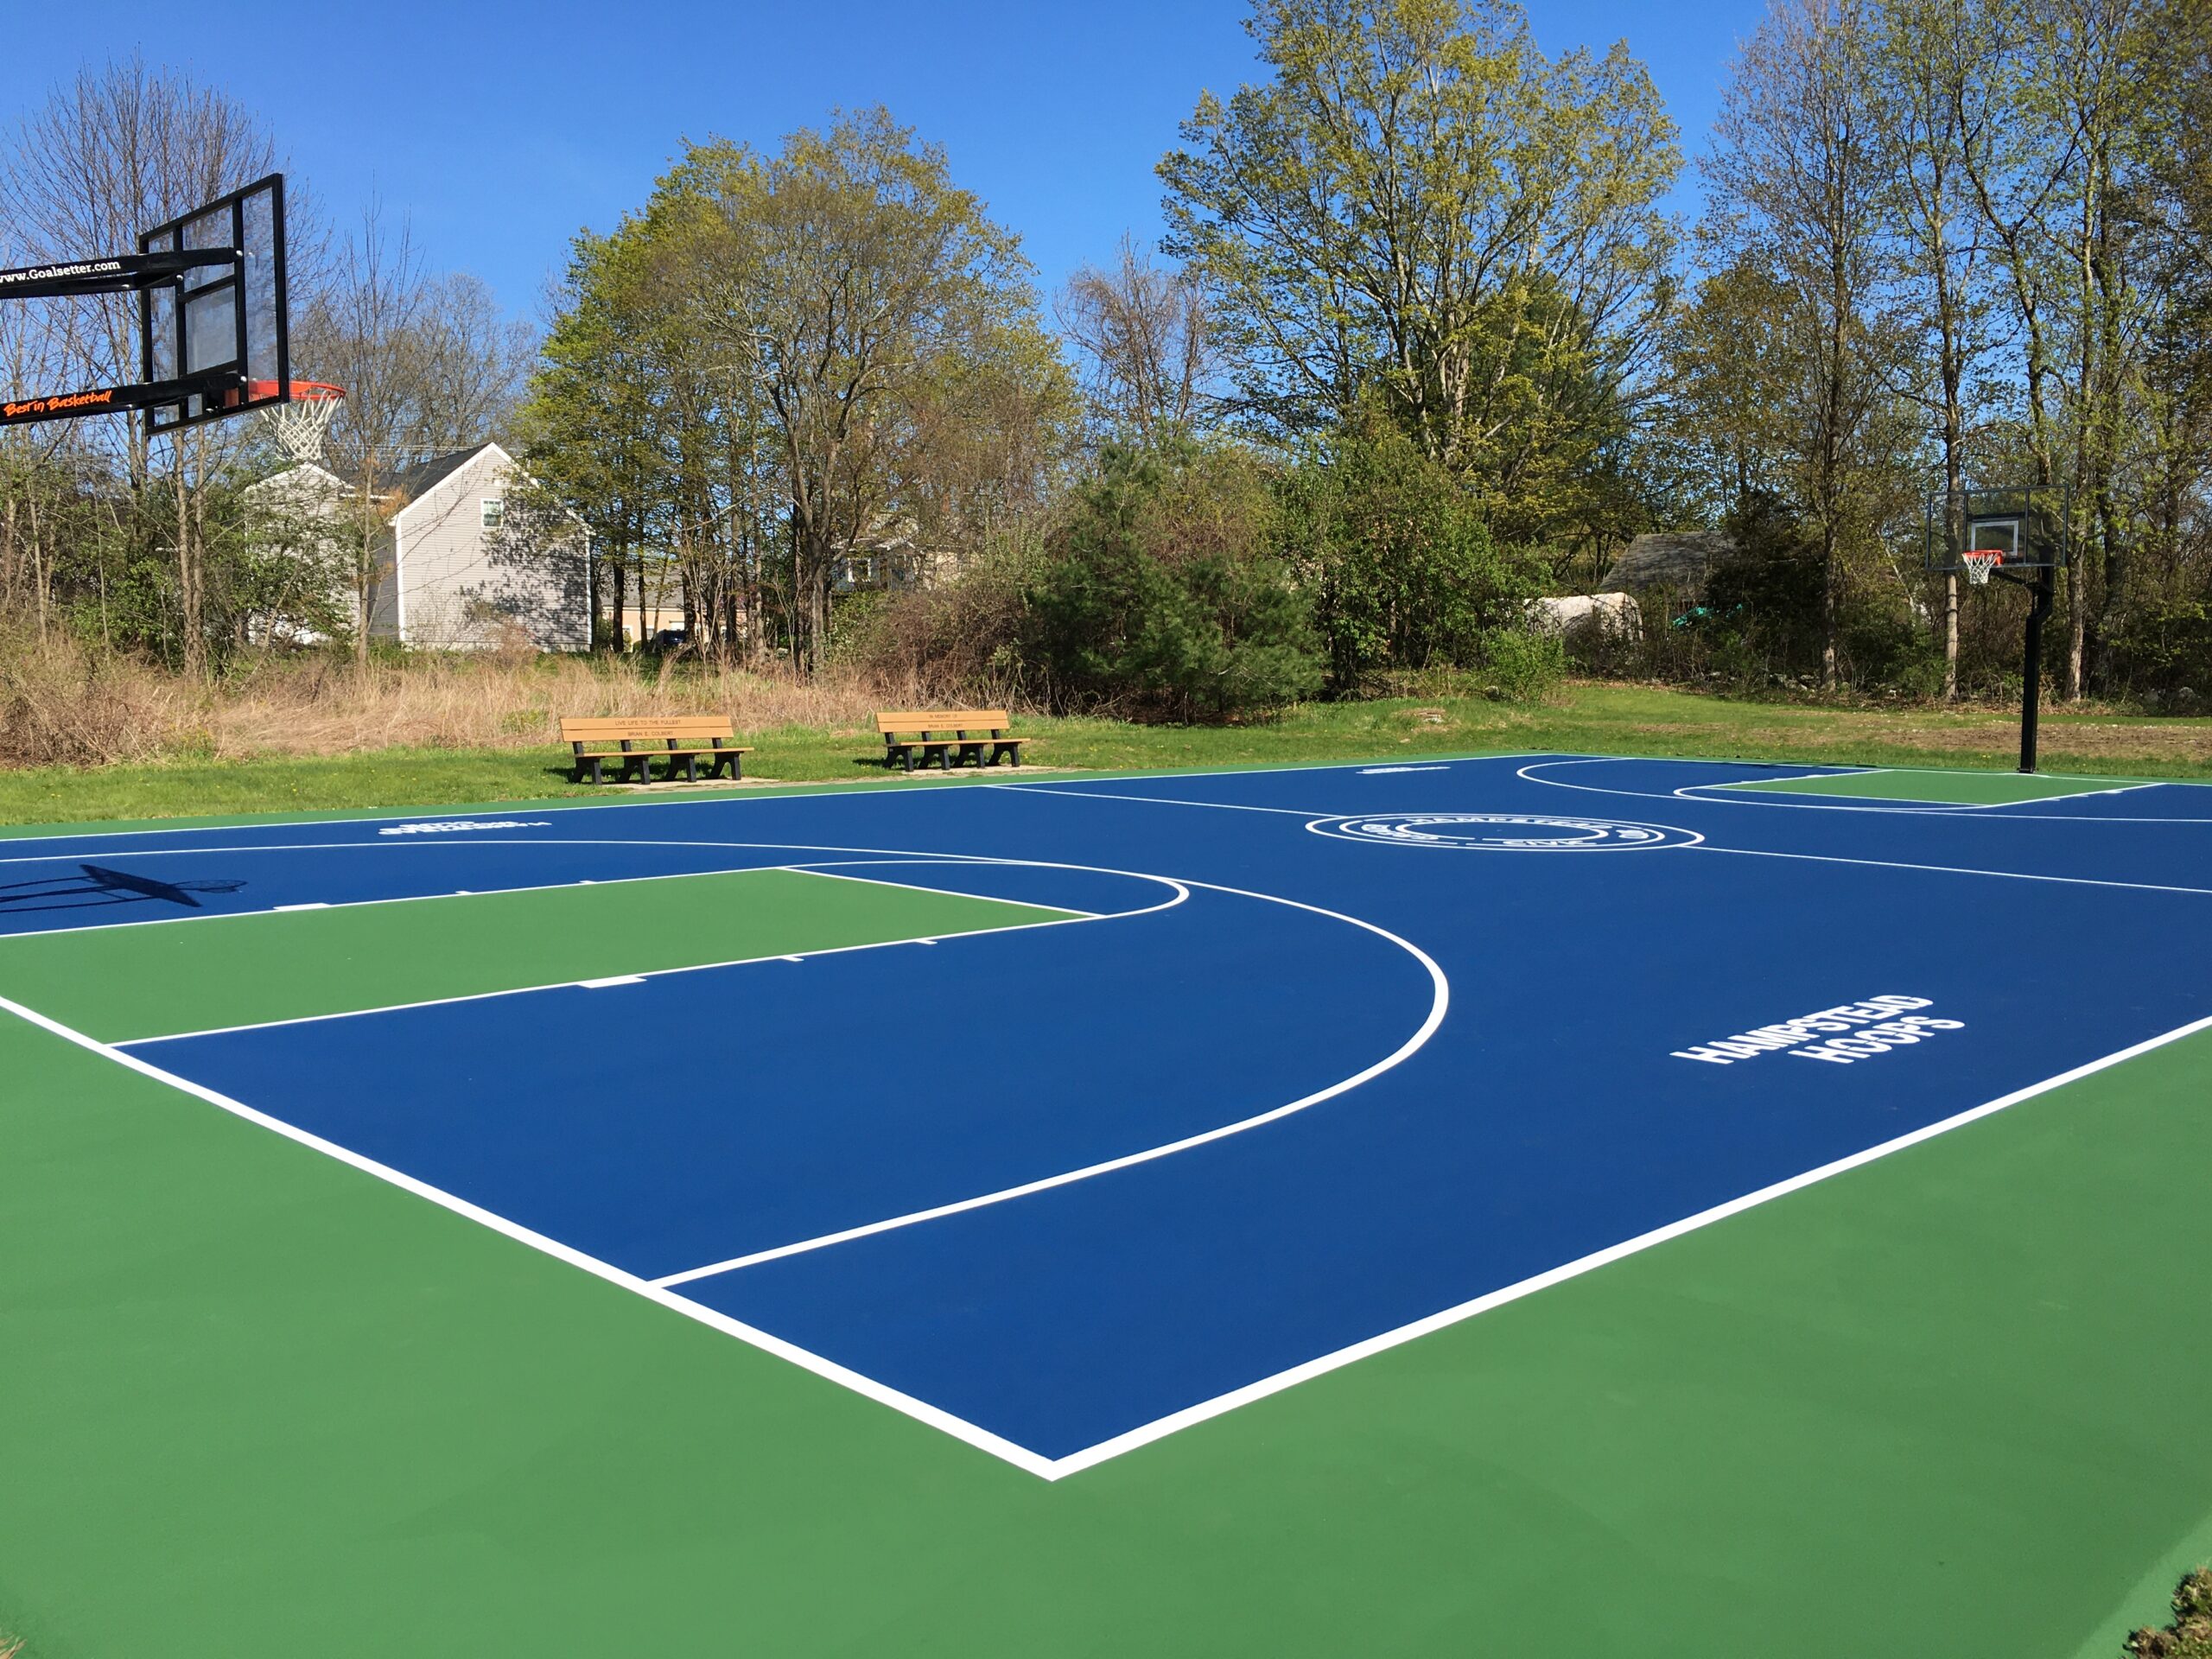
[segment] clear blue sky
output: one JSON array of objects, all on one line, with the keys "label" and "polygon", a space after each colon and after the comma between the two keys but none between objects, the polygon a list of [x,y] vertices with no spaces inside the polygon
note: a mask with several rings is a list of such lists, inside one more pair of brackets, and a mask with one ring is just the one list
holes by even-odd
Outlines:
[{"label": "clear blue sky", "polygon": [[[711,0],[513,3],[507,0],[387,0],[363,6],[240,3],[129,6],[22,0],[12,8],[0,79],[0,143],[17,116],[82,65],[134,51],[218,86],[263,113],[332,218],[342,225],[377,191],[392,213],[405,213],[430,264],[482,276],[512,313],[532,316],[577,227],[607,228],[644,197],[684,138],[721,136],[767,146],[836,107],[879,103],[949,150],[955,175],[1020,236],[1048,293],[1080,264],[1109,258],[1122,231],[1157,235],[1159,189],[1151,169],[1205,87],[1224,92],[1255,76],[1241,0],[1027,5],[968,0],[760,4]],[[1764,10],[1758,0],[1538,0],[1531,19],[1547,51],[1624,39],[1653,73],[1694,154],[1706,139],[1729,57]]]}]

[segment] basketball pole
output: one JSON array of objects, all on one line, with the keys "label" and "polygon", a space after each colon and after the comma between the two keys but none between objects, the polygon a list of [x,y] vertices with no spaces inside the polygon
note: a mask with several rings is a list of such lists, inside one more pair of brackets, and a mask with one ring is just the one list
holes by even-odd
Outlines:
[{"label": "basketball pole", "polygon": [[2018,772],[2033,775],[2037,770],[2040,686],[2040,666],[2044,622],[2053,607],[2054,584],[2050,570],[2042,569],[2028,583],[2033,597],[2025,626],[2025,640],[2023,669],[2023,701]]}]

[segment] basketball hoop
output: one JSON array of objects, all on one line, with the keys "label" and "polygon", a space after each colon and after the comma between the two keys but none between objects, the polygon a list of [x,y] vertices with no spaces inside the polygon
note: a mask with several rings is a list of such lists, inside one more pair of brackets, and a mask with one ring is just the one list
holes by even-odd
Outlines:
[{"label": "basketball hoop", "polygon": [[1977,587],[1986,587],[1999,567],[2002,564],[2005,556],[2001,551],[1993,550],[1974,550],[1960,554],[1962,569],[1969,584]]},{"label": "basketball hoop", "polygon": [[[292,383],[292,402],[270,404],[261,410],[262,417],[279,447],[296,461],[315,464],[321,460],[326,434],[340,403],[347,396],[341,387],[328,384],[296,380]],[[274,396],[274,383],[268,383],[268,395]]]}]

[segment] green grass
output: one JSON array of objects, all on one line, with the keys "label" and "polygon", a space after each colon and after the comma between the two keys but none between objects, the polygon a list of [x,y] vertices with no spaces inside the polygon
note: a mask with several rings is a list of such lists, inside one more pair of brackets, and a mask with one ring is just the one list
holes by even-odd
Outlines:
[{"label": "green grass", "polygon": [[[2016,758],[2017,718],[2001,711],[1854,709],[1728,699],[1657,688],[1590,684],[1568,688],[1553,704],[1503,704],[1476,698],[1400,699],[1299,707],[1275,721],[1218,728],[1146,727],[1096,720],[1024,719],[1021,728],[1039,736],[1033,760],[1046,766],[1114,770],[1279,764],[1441,753],[1530,750],[2010,770]],[[564,749],[478,751],[385,750],[351,755],[0,772],[0,825],[402,807],[587,796],[594,790],[569,783]],[[2053,711],[2044,717],[2043,758],[2045,770],[2103,776],[2212,778],[2212,721],[2149,720]],[[869,733],[791,727],[753,734],[747,775],[785,783],[883,780],[880,741]]]},{"label": "green grass", "polygon": [[[266,911],[63,933],[0,936],[0,992],[86,1034],[111,1042],[716,963],[984,931],[1065,918],[1066,913],[986,899],[776,869],[427,898],[288,913]],[[85,913],[94,923],[128,918],[97,909]]]},{"label": "green grass", "polygon": [[843,1389],[30,1027],[0,1016],[5,1341],[0,1626],[29,1638],[28,1659],[386,1659],[543,1653],[1202,1659],[1538,1654],[1861,1659],[1872,1653],[2073,1659],[2156,1615],[2171,1583],[2145,1570],[2207,1532],[2212,1208],[2176,1196],[2172,1173],[2212,1163],[2212,1039],[2198,1037],[1050,1485]]}]

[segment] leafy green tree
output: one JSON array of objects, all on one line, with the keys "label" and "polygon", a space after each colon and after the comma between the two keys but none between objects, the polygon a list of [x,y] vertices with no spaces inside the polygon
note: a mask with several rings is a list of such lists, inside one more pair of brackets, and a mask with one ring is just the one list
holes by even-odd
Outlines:
[{"label": "leafy green tree", "polygon": [[1671,229],[1659,205],[1680,167],[1674,129],[1645,71],[1618,45],[1600,60],[1577,50],[1548,60],[1535,44],[1522,11],[1498,0],[1261,0],[1248,22],[1270,78],[1223,101],[1207,94],[1158,169],[1167,188],[1168,251],[1192,262],[1203,278],[1242,410],[1268,431],[1294,435],[1331,425],[1370,386],[1424,454],[1469,480],[1491,512],[1534,531],[1570,515],[1573,503],[1559,499],[1618,427],[1666,299]]},{"label": "leafy green tree", "polygon": [[1312,695],[1322,682],[1304,599],[1274,547],[1280,524],[1268,484],[1249,455],[1184,443],[1147,450],[1109,446],[1096,476],[1080,487],[1029,597],[1027,656],[1046,676],[1051,700],[1065,709],[1112,709],[1148,718],[1199,721],[1261,710]]}]

